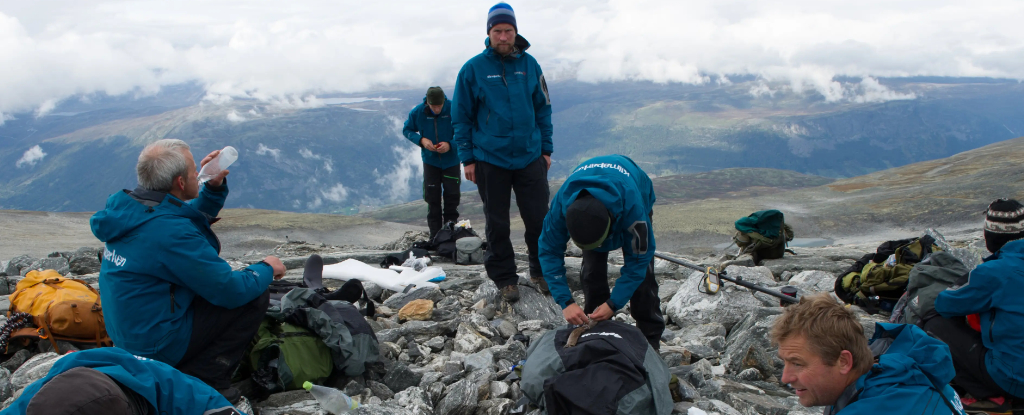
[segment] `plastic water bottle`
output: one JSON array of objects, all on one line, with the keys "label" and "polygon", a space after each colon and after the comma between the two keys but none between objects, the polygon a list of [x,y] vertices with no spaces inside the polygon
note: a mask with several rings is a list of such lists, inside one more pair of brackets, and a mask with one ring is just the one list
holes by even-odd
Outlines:
[{"label": "plastic water bottle", "polygon": [[238,159],[238,151],[233,146],[226,146],[215,158],[202,167],[198,177],[199,184],[202,184],[211,179],[227,168]]},{"label": "plastic water bottle", "polygon": [[322,408],[329,413],[337,415],[348,413],[359,407],[359,404],[343,392],[336,389],[312,384],[308,381],[303,383],[303,388],[311,393],[314,398]]}]

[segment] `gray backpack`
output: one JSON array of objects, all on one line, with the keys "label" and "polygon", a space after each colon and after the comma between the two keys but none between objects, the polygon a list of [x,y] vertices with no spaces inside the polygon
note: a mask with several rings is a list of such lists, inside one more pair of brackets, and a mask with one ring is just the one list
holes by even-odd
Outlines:
[{"label": "gray backpack", "polygon": [[902,314],[898,316],[894,311],[893,317],[900,323],[918,325],[926,314],[934,309],[934,303],[939,293],[954,285],[959,279],[970,272],[959,260],[949,253],[940,251],[932,253],[919,263],[914,265],[909,275],[905,300],[902,309]]},{"label": "gray backpack", "polygon": [[464,237],[455,241],[456,249],[456,255],[455,260],[456,264],[464,265],[473,264],[479,264],[483,263],[483,243],[481,238],[473,236],[471,237]]}]

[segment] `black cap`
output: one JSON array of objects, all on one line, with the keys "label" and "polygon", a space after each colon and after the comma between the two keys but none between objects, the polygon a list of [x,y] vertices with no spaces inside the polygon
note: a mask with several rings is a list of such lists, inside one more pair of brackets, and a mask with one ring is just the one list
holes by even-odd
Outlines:
[{"label": "black cap", "polygon": [[442,89],[438,86],[434,86],[429,88],[428,89],[426,95],[427,103],[430,105],[440,105],[444,104],[445,100],[445,95]]},{"label": "black cap", "polygon": [[566,210],[566,225],[571,238],[574,242],[583,249],[593,249],[603,241],[607,235],[610,227],[611,217],[603,203],[584,190],[578,195],[576,199]]},{"label": "black cap", "polygon": [[992,202],[986,212],[986,219],[984,229],[984,235],[987,249],[994,254],[1008,242],[1019,239],[1024,238],[1024,205],[1013,199],[999,199]]},{"label": "black cap", "polygon": [[94,369],[83,367],[77,367],[56,376],[43,385],[31,399],[26,409],[26,415],[98,415],[102,414],[117,415],[130,415],[134,413],[129,403],[128,398],[119,385],[108,376]]}]

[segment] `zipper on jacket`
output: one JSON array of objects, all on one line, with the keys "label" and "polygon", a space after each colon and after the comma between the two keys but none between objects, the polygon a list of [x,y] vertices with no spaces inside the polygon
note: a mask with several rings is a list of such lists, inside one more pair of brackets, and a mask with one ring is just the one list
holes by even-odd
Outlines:
[{"label": "zipper on jacket", "polygon": [[168,287],[170,287],[170,292],[171,310],[172,315],[175,311],[175,301],[174,290],[175,286],[172,284]]},{"label": "zipper on jacket", "polygon": [[989,330],[990,344],[995,344],[993,335],[994,321],[996,312],[995,308],[990,311],[990,326]]},{"label": "zipper on jacket", "polygon": [[438,128],[437,118],[438,118],[440,114],[436,114],[433,121],[435,129],[435,137],[434,135],[435,146],[440,143]]}]

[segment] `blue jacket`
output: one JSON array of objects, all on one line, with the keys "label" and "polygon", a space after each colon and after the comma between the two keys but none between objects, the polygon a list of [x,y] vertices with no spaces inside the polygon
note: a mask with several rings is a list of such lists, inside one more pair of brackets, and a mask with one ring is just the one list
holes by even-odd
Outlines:
[{"label": "blue jacket", "polygon": [[551,106],[542,70],[534,58],[525,52],[531,45],[518,34],[515,43],[518,50],[506,57],[502,57],[491,49],[489,39],[485,40],[485,50],[468,61],[459,72],[454,92],[452,118],[459,157],[466,166],[480,160],[510,170],[522,169],[543,155],[550,155],[553,150],[552,137]]},{"label": "blue jacket", "polygon": [[56,361],[45,377],[27,386],[22,394],[5,410],[0,415],[24,414],[33,396],[48,382],[54,377],[77,367],[85,367],[97,370],[140,395],[156,409],[156,413],[172,415],[196,415],[200,414],[221,415],[237,415],[241,414],[217,391],[196,378],[185,374],[166,364],[142,357],[138,357],[118,348],[107,347],[75,352],[63,356]]},{"label": "blue jacket", "polygon": [[907,414],[934,415],[964,415],[963,408],[957,393],[947,384],[954,378],[955,371],[948,347],[942,342],[930,337],[921,329],[912,325],[876,323],[874,335],[871,341],[871,349],[876,352],[884,351],[870,370],[855,381],[836,405],[828,408],[825,414],[852,415]]},{"label": "blue jacket", "polygon": [[[435,145],[441,142],[447,142],[453,146],[452,140],[454,132],[451,117],[452,102],[446,99],[440,114],[435,116],[426,103],[426,97],[422,103],[418,105],[410,112],[403,129],[404,136],[418,146],[422,147],[420,142],[422,138],[429,138]],[[444,154],[423,149],[421,151],[421,156],[424,163],[443,169],[458,165],[460,161],[456,149],[453,147]]]},{"label": "blue jacket", "polygon": [[1018,397],[1024,397],[1024,296],[1020,295],[1024,283],[1024,239],[1008,243],[971,271],[967,284],[941,292],[935,300],[935,310],[945,317],[965,316],[971,314],[979,314],[983,345],[989,350],[985,357],[986,369],[995,382],[1007,392]]},{"label": "blue jacket", "polygon": [[93,215],[90,221],[93,234],[106,245],[99,278],[100,292],[107,332],[115,345],[133,354],[175,365],[184,354],[191,338],[193,315],[192,303],[197,294],[216,306],[232,309],[248,303],[266,291],[273,277],[273,267],[261,262],[239,271],[232,271],[232,267],[219,257],[220,243],[210,227],[210,219],[218,214],[228,193],[226,183],[218,190],[205,185],[197,198],[186,203],[168,194],[140,189],[115,193],[109,197],[105,209]]},{"label": "blue jacket", "polygon": [[646,270],[655,253],[655,242],[651,217],[656,199],[650,178],[630,159],[619,154],[592,158],[580,164],[566,180],[553,199],[548,213],[544,220],[543,229],[539,242],[539,258],[545,278],[555,302],[564,308],[574,301],[565,278],[564,255],[567,243],[570,239],[565,221],[566,210],[576,199],[581,190],[585,189],[602,203],[614,218],[608,236],[602,245],[593,251],[606,252],[622,248],[625,262],[611,295],[610,302],[614,310],[622,308],[630,299],[636,289],[646,277]]}]

